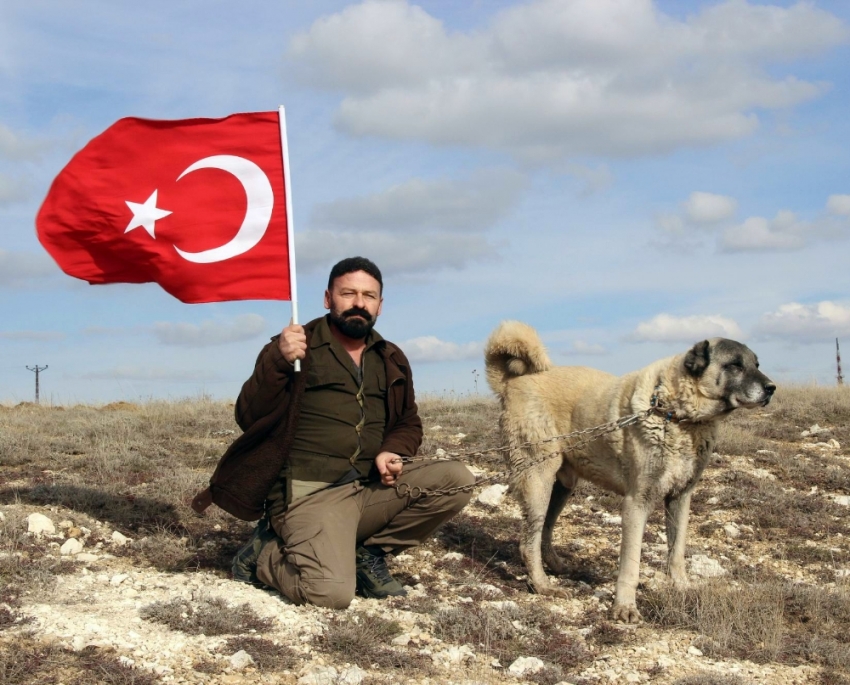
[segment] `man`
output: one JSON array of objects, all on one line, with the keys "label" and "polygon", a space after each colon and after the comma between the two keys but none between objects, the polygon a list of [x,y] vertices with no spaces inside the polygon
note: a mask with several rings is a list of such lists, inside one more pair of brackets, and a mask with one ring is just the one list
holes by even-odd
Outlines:
[{"label": "man", "polygon": [[[474,477],[460,462],[426,461],[405,468],[401,458],[414,456],[423,437],[408,360],[398,347],[385,340],[372,328],[382,309],[382,276],[370,260],[357,256],[338,262],[332,269],[323,303],[330,313],[303,326],[291,323],[261,351],[252,377],[244,384],[236,405],[236,420],[244,431],[223,456],[207,489],[194,498],[193,507],[200,512],[212,502],[239,517],[250,521],[263,515],[251,539],[233,560],[234,579],[270,585],[297,604],[306,603],[344,609],[356,594],[377,598],[406,594],[404,588],[388,571],[384,555],[417,545],[463,508],[472,495],[469,491],[434,497],[412,497],[410,493],[472,485]],[[301,360],[301,372],[294,372],[294,361]]]}]

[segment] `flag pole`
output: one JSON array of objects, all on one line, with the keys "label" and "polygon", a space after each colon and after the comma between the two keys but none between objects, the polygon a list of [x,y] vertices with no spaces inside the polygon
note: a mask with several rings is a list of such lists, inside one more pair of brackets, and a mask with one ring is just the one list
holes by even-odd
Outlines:
[{"label": "flag pole", "polygon": [[[279,108],[279,117],[285,192],[286,218],[288,245],[292,322],[297,325],[298,321],[297,286],[295,262],[294,228],[292,204],[292,184],[290,170],[288,142],[285,113],[285,109],[282,104]],[[300,360],[296,359],[293,366],[295,371],[300,372]]]}]

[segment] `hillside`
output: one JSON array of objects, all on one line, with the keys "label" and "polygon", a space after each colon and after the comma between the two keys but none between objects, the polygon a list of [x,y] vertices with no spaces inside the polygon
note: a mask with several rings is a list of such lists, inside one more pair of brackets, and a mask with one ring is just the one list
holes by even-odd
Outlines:
[{"label": "hillside", "polygon": [[[390,569],[411,589],[408,597],[382,601],[357,599],[346,612],[294,606],[273,593],[230,581],[230,559],[252,528],[212,507],[204,517],[194,516],[187,502],[207,481],[221,453],[238,433],[230,404],[204,400],[64,407],[0,406],[0,683],[518,683],[729,685],[811,683],[838,685],[850,682],[850,388],[782,387],[770,407],[738,415],[724,427],[718,452],[694,496],[687,555],[693,584],[687,592],[676,592],[665,583],[662,511],[653,513],[645,536],[638,602],[646,622],[637,626],[616,625],[605,619],[613,595],[619,540],[618,498],[583,484],[562,515],[556,542],[573,569],[558,582],[569,591],[569,600],[530,595],[517,546],[521,513],[513,498],[491,489],[494,504],[474,502],[425,546],[393,558]],[[496,403],[481,397],[431,397],[420,402],[426,437],[422,454],[483,451],[498,444]],[[467,458],[477,474],[502,471],[502,457],[491,453]],[[35,513],[47,518],[45,533],[28,533]]]}]

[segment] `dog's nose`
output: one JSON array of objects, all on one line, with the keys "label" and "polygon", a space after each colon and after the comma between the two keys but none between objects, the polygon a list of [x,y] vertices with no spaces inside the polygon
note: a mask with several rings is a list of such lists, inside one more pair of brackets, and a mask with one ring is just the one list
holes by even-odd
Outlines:
[{"label": "dog's nose", "polygon": [[769,396],[773,395],[776,389],[776,385],[772,383],[769,383],[764,385],[764,389],[765,393]]}]

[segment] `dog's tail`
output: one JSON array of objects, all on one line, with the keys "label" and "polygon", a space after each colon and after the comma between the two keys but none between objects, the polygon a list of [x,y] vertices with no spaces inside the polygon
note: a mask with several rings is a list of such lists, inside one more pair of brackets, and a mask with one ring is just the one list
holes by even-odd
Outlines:
[{"label": "dog's tail", "polygon": [[492,333],[485,347],[485,360],[487,380],[492,390],[497,394],[502,395],[507,382],[510,378],[548,370],[552,365],[545,348],[536,331],[530,326],[518,321],[503,321]]}]

